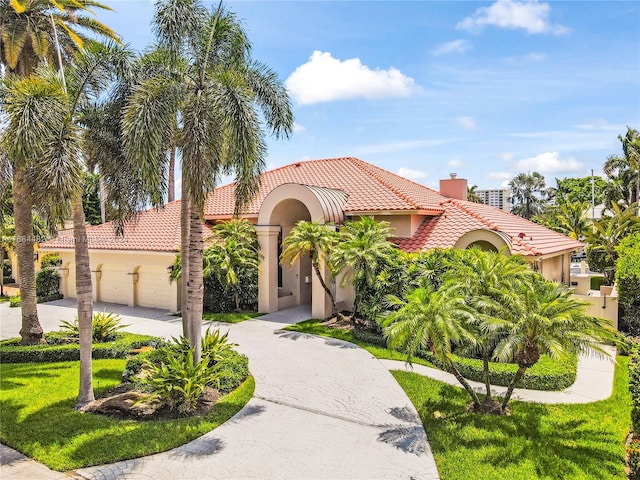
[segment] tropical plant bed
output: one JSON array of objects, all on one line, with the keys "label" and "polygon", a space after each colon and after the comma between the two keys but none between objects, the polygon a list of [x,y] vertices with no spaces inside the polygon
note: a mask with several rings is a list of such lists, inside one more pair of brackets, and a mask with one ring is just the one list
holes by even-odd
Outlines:
[{"label": "tropical plant bed", "polygon": [[[0,341],[0,363],[53,362],[76,361],[80,359],[79,345],[76,339],[68,336],[63,332],[52,332],[43,334],[47,344],[27,346],[20,345],[20,338],[16,338]],[[101,343],[94,343],[92,347],[92,354],[94,359],[114,358],[126,358],[131,351],[163,342],[159,337],[120,332],[116,334],[114,340]]]},{"label": "tropical plant bed", "polygon": [[463,390],[411,372],[393,371],[393,375],[405,391],[420,414],[442,480],[529,480],[542,479],[593,480],[626,479],[624,442],[629,429],[630,397],[627,387],[627,357],[618,357],[612,397],[604,401],[578,405],[545,405],[513,401],[511,416],[482,415],[468,412],[469,395]]},{"label": "tropical plant bed", "polygon": [[[528,370],[519,383],[517,387],[538,390],[561,390],[570,386],[575,382],[577,367],[577,357],[571,356],[565,359],[552,359],[544,355],[538,363]],[[346,330],[325,325],[319,320],[310,320],[287,327],[285,330],[295,331],[337,338],[351,342],[365,348],[378,358],[401,360],[406,360],[406,354],[380,346],[381,336],[366,331]],[[515,374],[517,366],[513,364],[490,363],[490,376],[492,385],[507,386]],[[483,369],[481,360],[454,356],[455,363],[463,375],[468,379],[478,381],[483,381],[482,373]],[[414,357],[412,362],[443,369],[441,362],[430,353],[426,352],[419,357]]]},{"label": "tropical plant bed", "polygon": [[[141,422],[78,412],[73,409],[77,396],[79,373],[79,362],[39,364],[0,364],[0,404],[2,412],[2,421],[0,425],[0,441],[58,471],[64,471],[138,457],[168,450],[192,440],[215,428],[237,413],[252,397],[255,385],[252,377],[248,377],[237,389],[221,397],[207,416],[184,417],[170,420]],[[97,395],[116,386],[121,382],[125,359],[107,359],[93,361],[94,385]]]}]

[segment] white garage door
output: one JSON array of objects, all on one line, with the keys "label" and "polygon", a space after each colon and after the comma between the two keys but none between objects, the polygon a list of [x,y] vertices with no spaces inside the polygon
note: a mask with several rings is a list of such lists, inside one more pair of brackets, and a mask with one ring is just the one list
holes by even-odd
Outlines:
[{"label": "white garage door", "polygon": [[163,267],[157,267],[141,266],[138,270],[138,276],[136,288],[137,295],[136,298],[136,306],[163,309],[171,309],[172,302],[171,301],[175,291],[169,282],[167,269]]},{"label": "white garage door", "polygon": [[100,301],[127,305],[129,300],[129,291],[132,284],[132,280],[131,276],[127,274],[125,267],[122,265],[111,265],[107,264],[102,266],[101,271],[99,298]]}]

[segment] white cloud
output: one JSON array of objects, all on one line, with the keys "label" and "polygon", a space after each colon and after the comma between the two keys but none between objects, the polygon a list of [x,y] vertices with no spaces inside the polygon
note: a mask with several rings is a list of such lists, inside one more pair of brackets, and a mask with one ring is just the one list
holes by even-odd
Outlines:
[{"label": "white cloud", "polygon": [[546,152],[532,157],[520,160],[516,166],[522,171],[537,171],[543,174],[563,172],[573,172],[581,170],[583,166],[582,163],[573,158],[561,159],[559,152]]},{"label": "white cloud", "polygon": [[293,98],[300,104],[307,105],[338,100],[361,98],[373,99],[378,98],[407,97],[420,89],[416,84],[414,79],[405,75],[397,69],[393,67],[383,70],[377,69],[373,70],[362,64],[359,58],[349,59],[342,61],[333,57],[329,52],[314,51],[307,63],[300,66],[288,77],[285,83]]},{"label": "white cloud", "polygon": [[460,160],[456,159],[453,159],[449,160],[447,165],[450,167],[460,167],[462,164]]},{"label": "white cloud", "polygon": [[500,154],[500,157],[503,161],[508,162],[512,161],[515,156],[514,153],[510,152],[504,152]]},{"label": "white cloud", "polygon": [[436,56],[453,53],[463,53],[471,49],[471,44],[467,41],[463,39],[458,39],[438,45],[431,53]]},{"label": "white cloud", "polygon": [[503,171],[498,171],[494,172],[490,172],[487,176],[491,179],[503,180],[507,180],[511,179],[514,175],[511,173]]},{"label": "white cloud", "polygon": [[293,131],[296,132],[302,132],[306,130],[306,128],[302,125],[295,122],[294,121],[293,127]]},{"label": "white cloud", "polygon": [[477,127],[475,120],[471,117],[465,116],[460,117],[456,118],[457,123],[465,129],[473,129]]},{"label": "white cloud", "polygon": [[551,24],[548,17],[552,8],[546,3],[540,3],[536,0],[515,1],[511,0],[498,0],[490,6],[478,8],[473,15],[467,17],[457,24],[455,28],[473,31],[479,31],[485,26],[490,25],[507,29],[523,29],[531,34],[552,34],[557,35],[569,33],[569,28],[556,24]]},{"label": "white cloud", "polygon": [[398,175],[405,178],[414,180],[423,179],[427,178],[427,173],[423,171],[416,170],[402,167],[398,171]]}]

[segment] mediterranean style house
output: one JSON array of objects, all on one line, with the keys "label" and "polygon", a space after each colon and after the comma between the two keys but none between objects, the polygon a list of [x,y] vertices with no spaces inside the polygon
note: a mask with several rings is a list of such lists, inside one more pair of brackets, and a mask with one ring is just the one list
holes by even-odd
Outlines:
[{"label": "mediterranean style house", "polygon": [[[272,312],[295,305],[311,304],[314,318],[326,318],[332,310],[319,281],[314,280],[309,259],[303,259],[288,269],[279,263],[280,244],[298,220],[311,220],[326,224],[328,228],[339,228],[344,221],[369,216],[389,222],[395,230],[395,243],[406,252],[449,247],[463,249],[473,245],[498,251],[505,246],[507,253],[521,255],[547,279],[569,284],[571,253],[583,247],[581,243],[522,218],[491,206],[467,202],[467,181],[452,174],[450,179],[441,180],[439,192],[355,158],[335,158],[298,162],[263,173],[260,190],[240,215],[255,224],[262,255],[259,274],[259,312]],[[109,223],[88,228],[94,300],[178,311],[180,286],[169,282],[170,268],[180,247],[180,201],[174,201],[159,209],[146,210],[127,226],[123,236],[118,237]],[[56,238],[40,245],[40,252],[58,252],[63,262],[60,268],[62,293],[66,297],[75,297],[75,274],[72,231],[61,231]],[[204,213],[205,221],[210,224],[232,218],[234,211],[234,183],[218,188],[208,196]],[[332,279],[337,301],[345,308],[351,307],[354,292]],[[329,270],[322,273],[330,280]]]}]

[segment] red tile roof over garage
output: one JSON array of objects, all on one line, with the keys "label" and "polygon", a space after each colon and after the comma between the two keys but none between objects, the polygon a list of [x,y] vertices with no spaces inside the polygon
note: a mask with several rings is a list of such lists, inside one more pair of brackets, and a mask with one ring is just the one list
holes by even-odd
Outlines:
[{"label": "red tile roof over garage", "polygon": [[[446,198],[433,190],[358,159],[350,157],[299,162],[265,172],[261,178],[261,187],[255,198],[245,209],[244,215],[256,219],[261,203],[273,189],[283,184],[294,183],[344,191],[348,195],[344,210],[346,215],[369,212],[422,212],[428,215],[412,238],[396,238],[396,243],[405,250],[414,251],[439,247],[452,247],[463,234],[473,230],[484,229],[499,231],[511,239],[511,252],[529,256],[537,256],[582,248],[581,243],[522,218],[490,206]],[[128,224],[122,237],[116,237],[111,223],[87,228],[90,249],[111,250],[178,252],[180,243],[180,200],[166,204],[164,208],[144,211],[133,221]],[[205,207],[205,219],[231,218],[234,210],[234,183],[219,188],[208,196]],[[72,231],[62,231],[56,239],[41,244],[42,250],[73,249]]]}]

